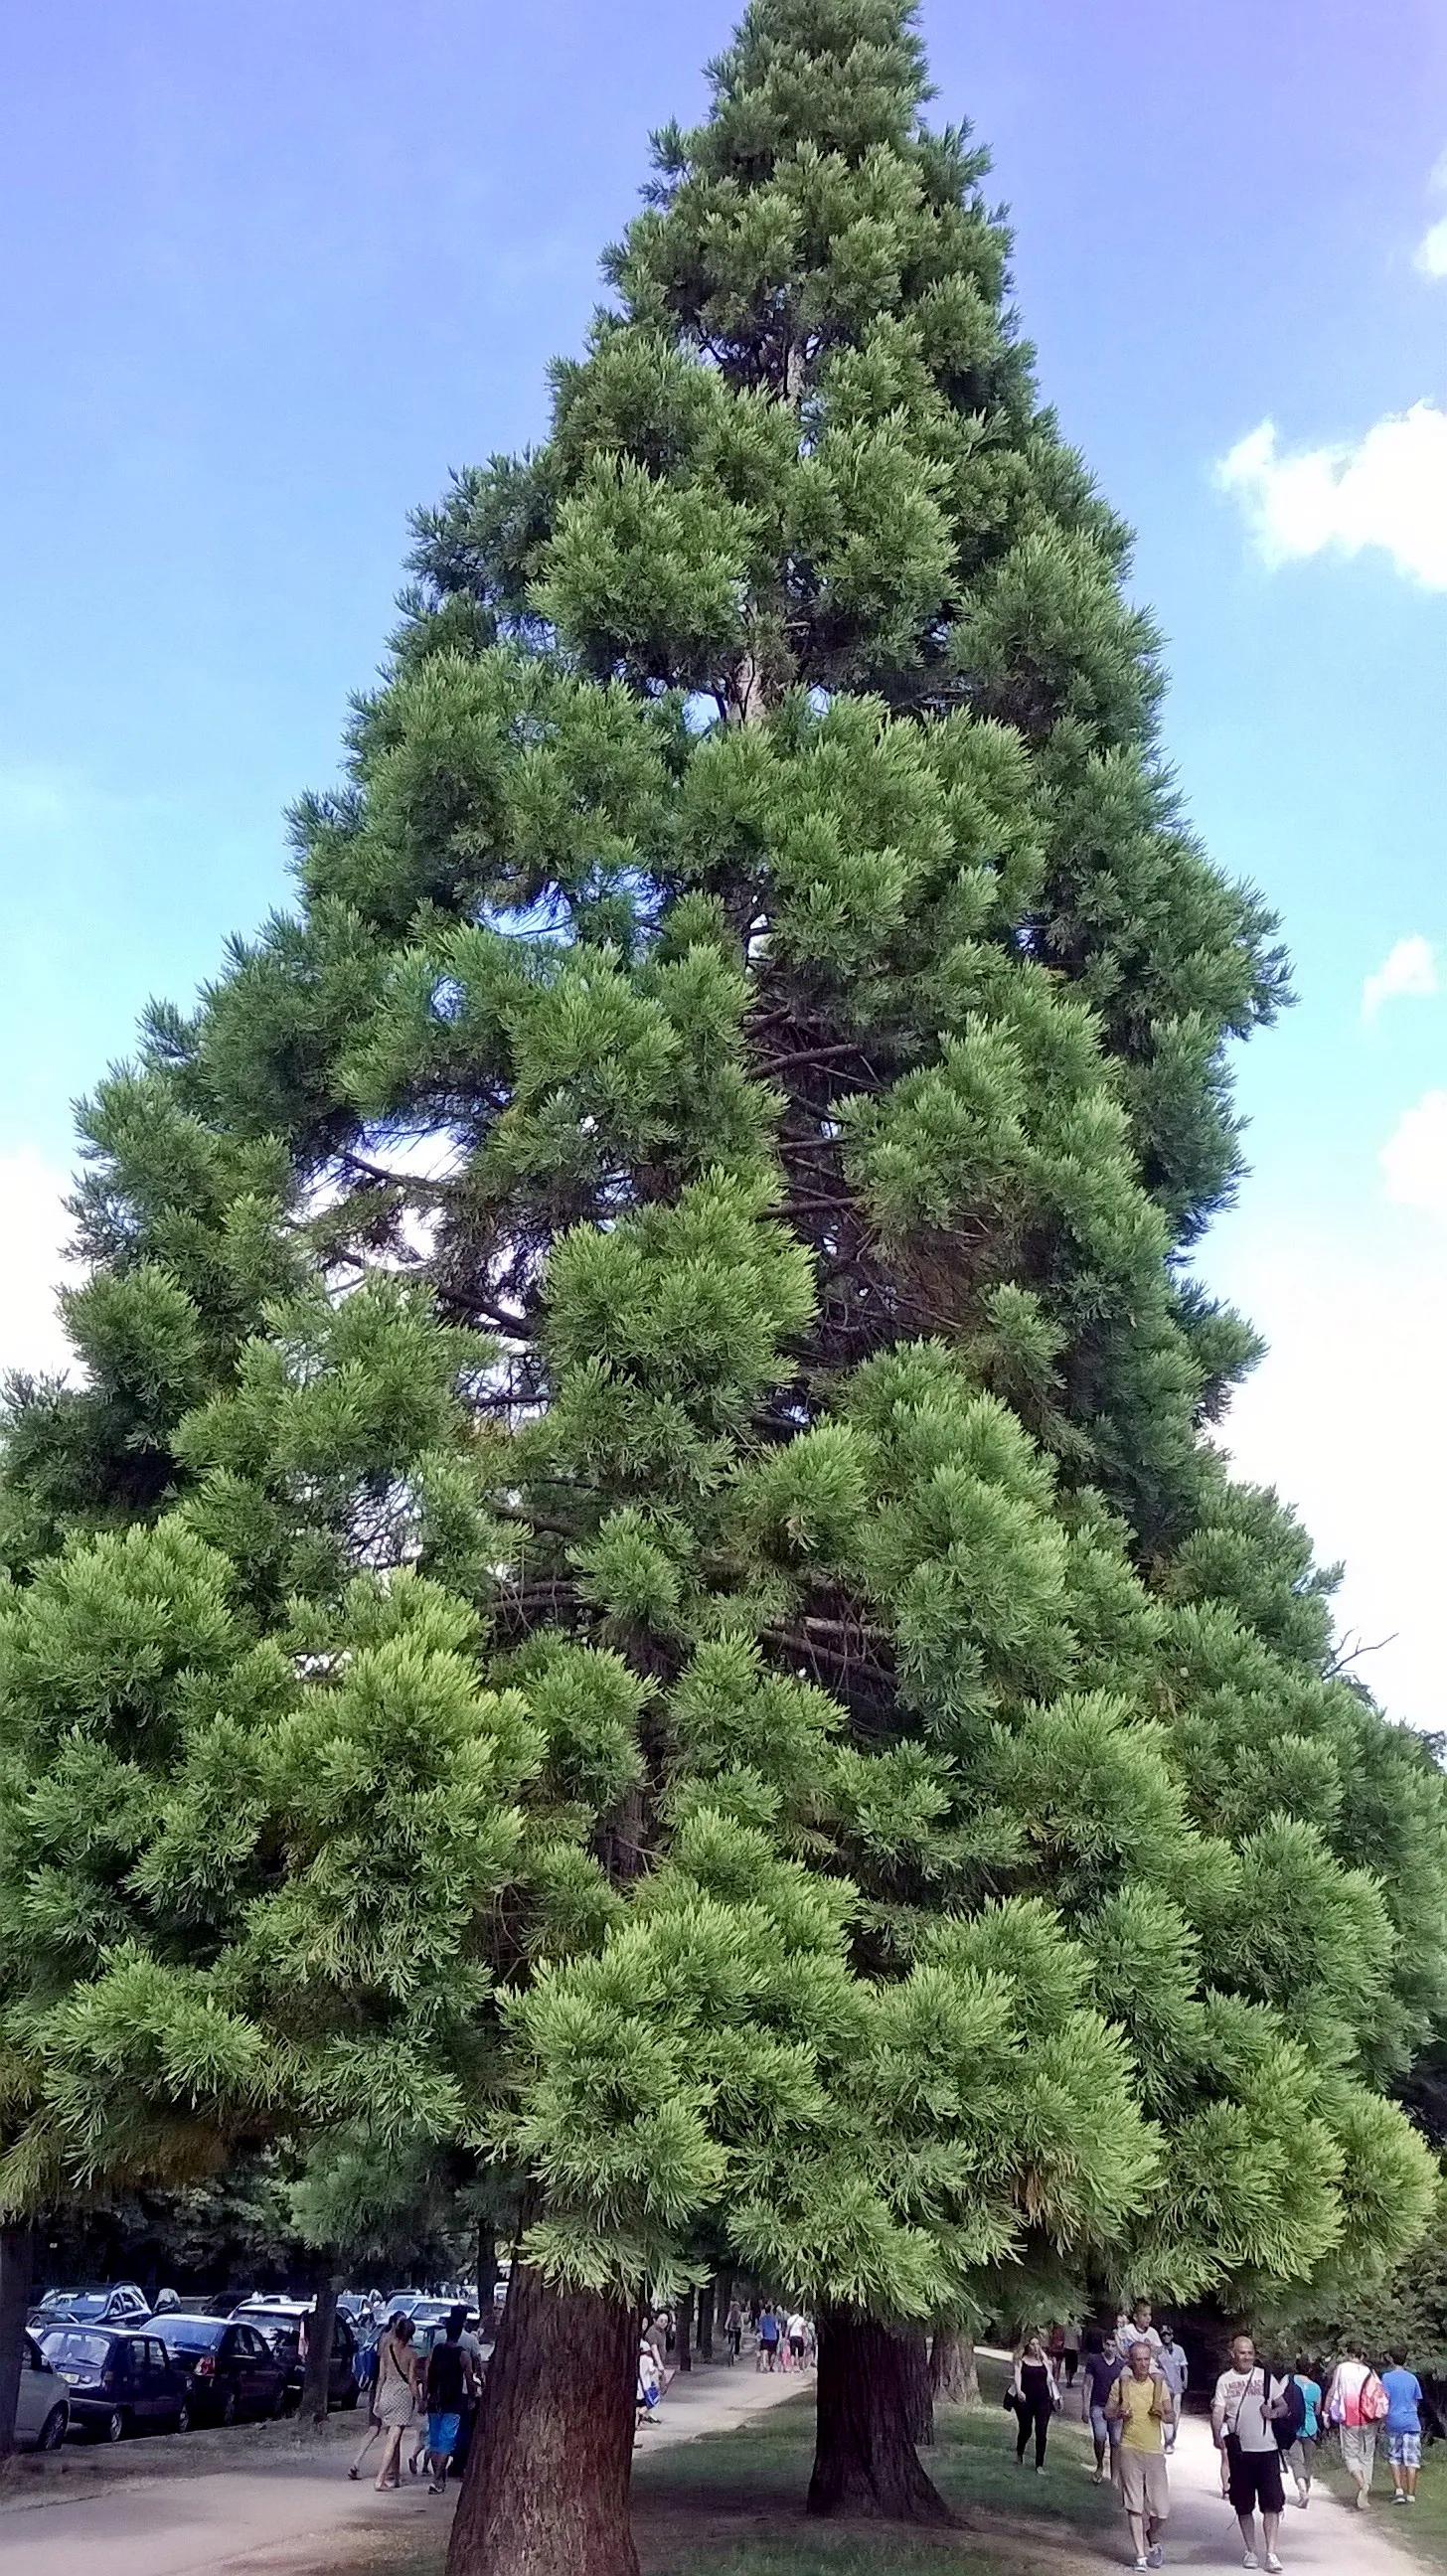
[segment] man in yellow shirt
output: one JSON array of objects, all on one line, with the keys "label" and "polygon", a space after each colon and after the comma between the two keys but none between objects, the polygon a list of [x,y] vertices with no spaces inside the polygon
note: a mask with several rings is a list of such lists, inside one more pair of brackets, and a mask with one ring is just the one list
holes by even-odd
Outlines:
[{"label": "man in yellow shirt", "polygon": [[1164,2449],[1164,2428],[1175,2421],[1174,2401],[1151,2346],[1139,2337],[1128,2348],[1129,2369],[1116,2380],[1105,2411],[1122,2424],[1117,2456],[1117,2480],[1134,2548],[1136,2570],[1160,2567],[1164,2558],[1159,2536],[1170,2512],[1167,2464]]}]

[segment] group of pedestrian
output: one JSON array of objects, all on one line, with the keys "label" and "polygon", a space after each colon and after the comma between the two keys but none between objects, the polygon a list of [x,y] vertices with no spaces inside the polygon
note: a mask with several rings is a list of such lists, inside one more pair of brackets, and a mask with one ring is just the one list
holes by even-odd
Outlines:
[{"label": "group of pedestrian", "polygon": [[[1303,2358],[1281,2370],[1259,2357],[1249,2333],[1233,2338],[1228,2367],[1214,2383],[1211,2429],[1220,2458],[1222,2492],[1236,2515],[1246,2569],[1282,2570],[1278,2546],[1288,2472],[1301,2510],[1310,2502],[1317,2446],[1325,2427],[1337,2430],[1359,2510],[1368,2506],[1378,2437],[1384,2441],[1397,2505],[1413,2506],[1421,2457],[1423,2389],[1413,2373],[1392,2353],[1379,2374],[1352,2343],[1322,2386]],[[1186,2356],[1169,2324],[1156,2328],[1149,2303],[1141,2300],[1109,2330],[1091,2324],[1081,2335],[1082,2410],[1092,2426],[1096,2484],[1110,2471],[1126,2517],[1137,2570],[1162,2566],[1170,2501],[1167,2461],[1174,2446],[1189,2377]],[[1018,2418],[1017,2461],[1022,2464],[1033,2435],[1036,2471],[1044,2469],[1049,2426],[1076,2374],[1069,2367],[1070,2329],[1052,2329],[1047,2339],[1031,2334],[1019,2348],[1005,2399]]]},{"label": "group of pedestrian", "polygon": [[395,2492],[401,2484],[404,2435],[411,2429],[415,2436],[408,2460],[408,2473],[415,2477],[425,2468],[430,2472],[429,2493],[444,2494],[451,2471],[463,2465],[484,2377],[483,2346],[467,2325],[468,2310],[460,2304],[449,2312],[442,2335],[425,2359],[415,2349],[415,2325],[410,2315],[394,2314],[378,2339],[367,2431],[347,2475],[356,2481],[372,2444],[382,2438],[382,2455],[374,2483],[378,2493]]},{"label": "group of pedestrian", "polygon": [[815,2343],[812,2322],[804,2312],[766,2301],[759,2308],[756,2324],[756,2370],[803,2371],[814,2357]]}]

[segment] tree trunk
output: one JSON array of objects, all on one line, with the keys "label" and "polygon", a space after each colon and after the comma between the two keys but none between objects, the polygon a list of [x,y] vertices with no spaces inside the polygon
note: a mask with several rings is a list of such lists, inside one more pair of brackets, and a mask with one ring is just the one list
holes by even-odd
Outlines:
[{"label": "tree trunk", "polygon": [[927,2336],[923,2326],[912,2325],[904,2330],[902,2337],[906,2352],[908,2403],[912,2438],[918,2447],[933,2447],[935,2439],[932,2384],[929,2366]]},{"label": "tree trunk", "polygon": [[30,2220],[0,2226],[0,2464],[8,2463],[15,2449],[15,2428],[24,2346],[25,2321],[30,2298],[36,2233]]},{"label": "tree trunk", "polygon": [[447,2558],[447,2576],[620,2576],[640,2576],[628,2518],[639,2335],[638,2313],[617,2295],[552,2289],[535,2269],[515,2260],[488,2375],[486,2397],[466,2467]]},{"label": "tree trunk", "polygon": [[329,2266],[318,2275],[312,2310],[307,2322],[307,2349],[298,2417],[299,2427],[304,2430],[325,2430],[329,2414],[330,2370],[336,2318],[338,2283],[335,2271]]},{"label": "tree trunk", "polygon": [[693,2333],[695,2292],[690,2286],[681,2296],[676,2307],[677,2367],[683,2374],[691,2373],[693,2365]]},{"label": "tree trunk", "polygon": [[930,2374],[935,2403],[975,2407],[982,2402],[975,2359],[973,2338],[954,2328],[940,2327],[935,2330],[931,2347]]},{"label": "tree trunk", "polygon": [[700,2356],[705,2362],[712,2362],[716,2288],[715,2282],[711,2279],[699,2290],[697,2311],[698,2329],[697,2337]]},{"label": "tree trunk", "polygon": [[918,2460],[913,2429],[917,2416],[911,2405],[912,2364],[904,2335],[855,2310],[830,2310],[819,2321],[816,2452],[807,2508],[815,2516],[839,2513],[948,2525],[954,2518]]}]

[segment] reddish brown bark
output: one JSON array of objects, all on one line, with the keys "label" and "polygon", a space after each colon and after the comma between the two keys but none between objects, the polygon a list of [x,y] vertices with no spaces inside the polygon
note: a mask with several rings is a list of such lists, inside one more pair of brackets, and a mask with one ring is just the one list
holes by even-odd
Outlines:
[{"label": "reddish brown bark", "polygon": [[981,2395],[972,2338],[956,2328],[937,2328],[932,2339],[930,2362],[931,2384],[935,2403],[979,2406]]},{"label": "reddish brown bark", "polygon": [[628,2520],[638,2343],[638,2314],[618,2296],[554,2290],[529,2266],[515,2262],[488,2374],[485,2398],[464,2476],[447,2559],[447,2576],[628,2576],[639,2576]]},{"label": "reddish brown bark", "polygon": [[840,2513],[949,2525],[954,2517],[917,2458],[916,2429],[919,2423],[919,2355],[905,2335],[853,2310],[826,2311],[819,2324],[816,2451],[807,2509],[816,2516]]}]

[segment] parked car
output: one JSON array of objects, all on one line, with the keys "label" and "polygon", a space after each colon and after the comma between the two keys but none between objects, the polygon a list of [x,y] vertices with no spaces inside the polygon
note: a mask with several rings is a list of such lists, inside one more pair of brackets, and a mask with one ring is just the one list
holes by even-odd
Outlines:
[{"label": "parked car", "polygon": [[57,2449],[64,2442],[70,2419],[70,2406],[67,2386],[30,2333],[24,2335],[15,2427],[17,2442],[44,2451]]},{"label": "parked car", "polygon": [[38,2339],[42,2354],[66,2385],[71,2426],[115,2443],[133,2431],[167,2428],[184,2431],[190,2424],[190,2410],[186,2374],[173,2363],[160,2337],[63,2320],[42,2331]]},{"label": "parked car", "polygon": [[208,2420],[228,2425],[244,2417],[276,2417],[285,2410],[288,2375],[257,2326],[231,2318],[179,2312],[157,2320],[157,2327],[172,2362],[185,2374],[192,2422]]},{"label": "parked car", "polygon": [[424,2327],[445,2320],[455,2305],[467,2303],[440,2296],[409,2291],[396,2294],[386,2303],[385,2314],[387,2318],[400,2314],[410,2315],[419,2332]]},{"label": "parked car", "polygon": [[132,2282],[109,2285],[91,2285],[70,2290],[54,2289],[47,2291],[29,2316],[32,2331],[41,2332],[50,2323],[64,2317],[89,2323],[137,2326],[144,2323],[152,2309],[142,2288]]},{"label": "parked car", "polygon": [[[247,2300],[235,2315],[257,2329],[285,2373],[287,2402],[300,2404],[304,2375],[302,2324],[310,2316],[311,2302],[274,2299]],[[328,2392],[328,2407],[355,2408],[359,2397],[356,2338],[348,2319],[339,2312],[334,2321]]]}]

